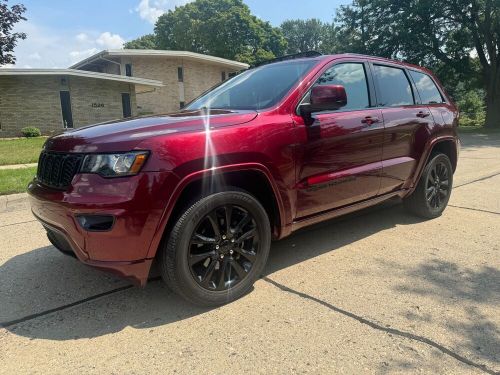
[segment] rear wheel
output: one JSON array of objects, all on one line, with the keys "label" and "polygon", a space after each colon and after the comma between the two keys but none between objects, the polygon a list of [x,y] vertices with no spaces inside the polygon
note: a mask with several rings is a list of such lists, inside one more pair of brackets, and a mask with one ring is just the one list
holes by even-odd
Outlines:
[{"label": "rear wheel", "polygon": [[210,306],[219,305],[235,300],[248,292],[263,270],[269,253],[271,234],[269,221],[265,209],[254,197],[244,192],[236,191],[225,191],[208,196],[191,205],[178,220],[172,230],[168,241],[162,249],[160,263],[162,276],[171,289],[186,299],[196,304]]},{"label": "rear wheel", "polygon": [[441,215],[448,203],[451,194],[453,179],[453,171],[451,163],[448,157],[444,154],[439,153],[432,155],[423,172],[416,188],[414,192],[404,200],[405,207],[411,212],[421,217],[432,219]]}]

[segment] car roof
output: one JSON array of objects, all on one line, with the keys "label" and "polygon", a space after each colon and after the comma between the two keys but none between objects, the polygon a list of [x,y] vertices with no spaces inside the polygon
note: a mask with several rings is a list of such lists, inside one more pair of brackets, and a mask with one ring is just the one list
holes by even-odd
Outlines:
[{"label": "car roof", "polygon": [[272,62],[266,65],[282,64],[295,62],[300,61],[332,61],[336,59],[344,59],[348,58],[357,59],[364,59],[373,62],[390,63],[388,64],[398,65],[402,67],[423,71],[432,74],[431,71],[424,67],[400,61],[376,56],[360,54],[352,53],[344,53],[340,54],[336,54],[322,55],[311,57],[299,57],[295,59],[292,59],[281,61]]}]

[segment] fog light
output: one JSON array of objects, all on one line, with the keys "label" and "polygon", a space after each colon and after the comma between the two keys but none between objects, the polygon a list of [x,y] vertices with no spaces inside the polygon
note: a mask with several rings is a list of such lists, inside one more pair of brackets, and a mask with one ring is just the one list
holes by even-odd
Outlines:
[{"label": "fog light", "polygon": [[81,227],[87,231],[92,231],[96,232],[103,231],[108,231],[112,229],[114,222],[114,216],[110,215],[79,215],[76,217]]}]

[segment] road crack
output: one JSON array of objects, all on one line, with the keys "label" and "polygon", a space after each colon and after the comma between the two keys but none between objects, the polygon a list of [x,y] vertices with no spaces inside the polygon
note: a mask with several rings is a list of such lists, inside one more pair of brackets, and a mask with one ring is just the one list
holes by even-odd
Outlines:
[{"label": "road crack", "polygon": [[295,290],[277,282],[267,277],[262,277],[263,280],[271,284],[282,291],[296,295],[302,298],[307,299],[322,305],[331,310],[353,319],[372,328],[386,333],[395,335],[426,344],[463,363],[481,370],[486,373],[494,375],[499,375],[500,372],[490,369],[486,365],[477,363],[456,353],[440,344],[432,340],[422,336],[416,335],[412,333],[403,331],[393,328],[382,326],[370,320],[363,317],[342,309],[320,299],[302,292]]},{"label": "road crack", "polygon": [[13,223],[2,225],[1,224],[0,228],[2,228],[10,226],[23,224],[35,222],[38,220],[31,220],[29,221],[19,222]]},{"label": "road crack", "polygon": [[500,172],[496,172],[496,173],[489,175],[481,177],[477,179],[466,182],[455,186],[452,188],[454,189],[471,184],[478,182],[495,177],[496,176],[500,175]]},{"label": "road crack", "polygon": [[455,206],[457,205],[448,204],[448,206],[461,209],[476,211],[481,212],[498,215],[500,215],[500,212],[491,211],[487,210],[480,209],[467,207],[463,206]]}]

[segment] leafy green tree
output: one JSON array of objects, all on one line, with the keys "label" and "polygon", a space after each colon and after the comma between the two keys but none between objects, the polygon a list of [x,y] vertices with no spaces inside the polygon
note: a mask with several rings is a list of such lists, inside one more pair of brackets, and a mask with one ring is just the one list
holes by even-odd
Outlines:
[{"label": "leafy green tree", "polygon": [[157,47],[156,38],[154,34],[148,34],[126,43],[125,42],[124,48],[127,49],[156,49]]},{"label": "leafy green tree", "polygon": [[6,0],[0,0],[0,65],[9,64],[14,64],[16,60],[15,56],[13,54],[14,49],[18,41],[26,39],[26,34],[18,32],[12,33],[13,28],[15,24],[22,20],[26,20],[23,14],[26,10],[25,6],[21,4],[14,5],[9,7]]},{"label": "leafy green tree", "polygon": [[482,90],[474,90],[466,89],[462,88],[463,92],[460,96],[456,103],[459,109],[461,114],[461,118],[460,123],[464,126],[478,126],[483,124],[485,119],[484,100],[484,94]]},{"label": "leafy green tree", "polygon": [[197,0],[183,6],[177,7],[160,16],[155,27],[155,32],[157,48],[171,50],[184,50],[207,54],[230,59],[237,59],[251,64],[270,58],[282,55],[286,49],[286,42],[280,30],[252,15],[248,6],[244,4],[242,0]]},{"label": "leafy green tree", "polygon": [[442,0],[438,2],[431,0],[354,0],[352,5],[341,7],[338,12],[339,38],[346,50],[402,59],[419,64],[432,67],[444,64],[447,70],[466,77],[474,73],[473,60],[476,55],[480,66],[481,85],[486,94],[486,118],[485,125],[489,127],[500,127],[500,0]]},{"label": "leafy green tree", "polygon": [[323,53],[332,53],[335,47],[335,30],[332,24],[324,23],[318,19],[313,18],[305,20],[298,19],[294,20],[285,20],[280,26],[282,32],[288,44],[287,54],[292,54],[310,51],[317,51]]}]

